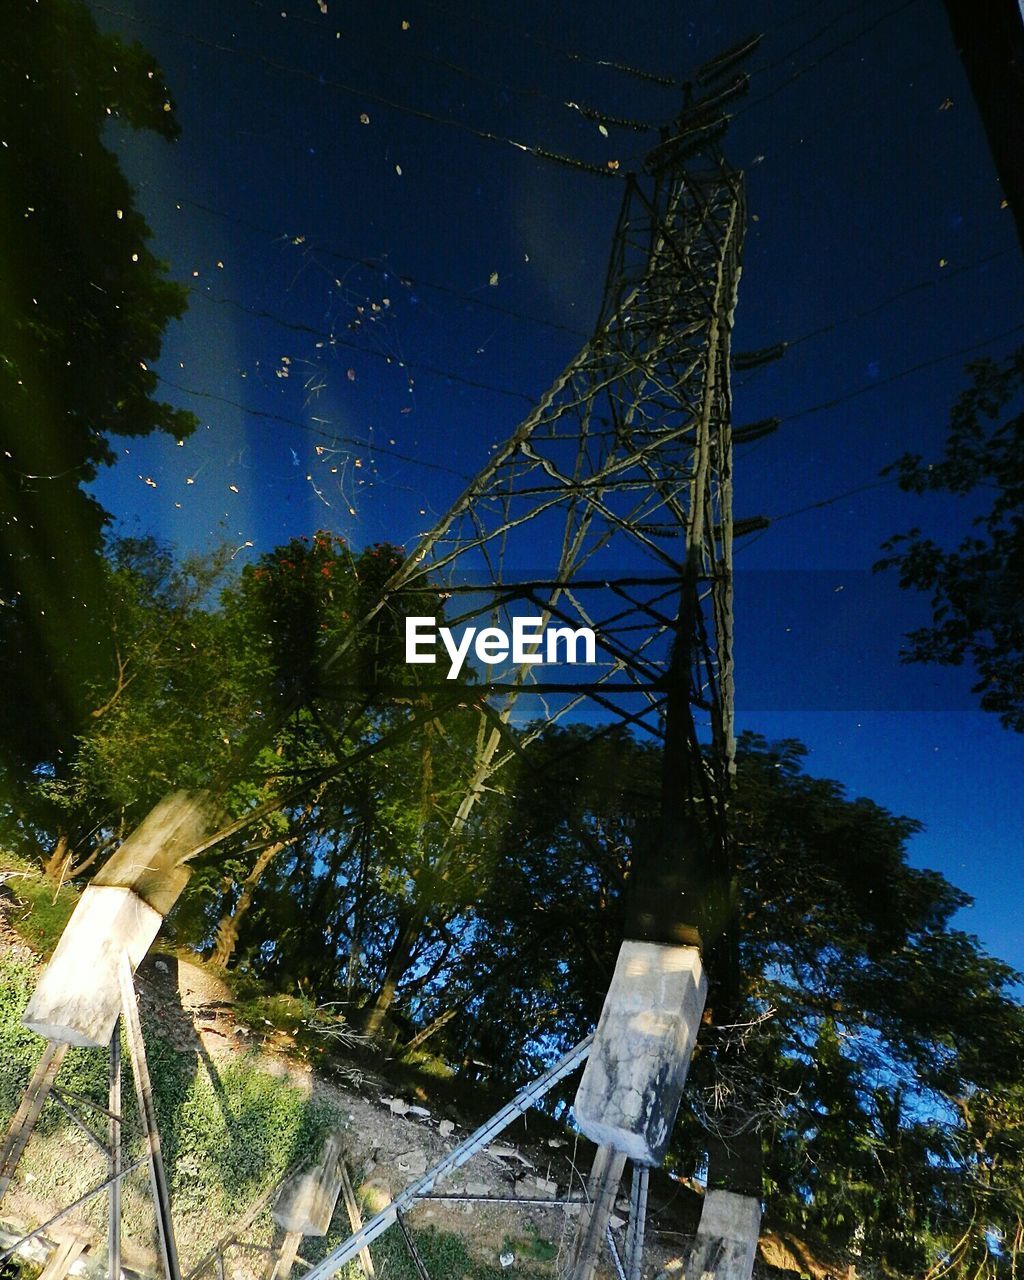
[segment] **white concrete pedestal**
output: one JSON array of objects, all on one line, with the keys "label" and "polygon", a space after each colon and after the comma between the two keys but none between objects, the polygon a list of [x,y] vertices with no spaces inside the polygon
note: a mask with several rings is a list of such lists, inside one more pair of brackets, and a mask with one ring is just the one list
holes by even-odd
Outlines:
[{"label": "white concrete pedestal", "polygon": [[117,972],[120,953],[127,949],[133,970],[147,953],[164,918],[129,889],[91,885],[86,888],[30,1000],[22,1019],[25,1026],[48,1040],[90,1047],[105,1047],[109,1043],[121,1004]]},{"label": "white concrete pedestal", "polygon": [[25,1026],[51,1041],[89,1047],[106,1047],[121,1007],[118,968],[121,952],[127,952],[133,972],[151,947],[164,918],[189,880],[190,869],[182,860],[214,829],[215,817],[207,796],[176,792],[162,799],[114,854],[83,893],[32,996],[22,1019]]},{"label": "white concrete pedestal", "polygon": [[622,944],[574,1107],[575,1117],[583,1133],[600,1146],[610,1145],[638,1164],[660,1165],[669,1142],[705,1004],[707,985],[698,948],[626,940]]},{"label": "white concrete pedestal", "polygon": [[722,1190],[710,1190],[706,1194],[696,1238],[685,1268],[685,1280],[751,1280],[758,1244],[762,1206],[756,1198]]},{"label": "white concrete pedestal", "polygon": [[310,1169],[294,1175],[283,1183],[273,1213],[274,1222],[286,1232],[309,1236],[321,1237],[327,1234],[341,1190],[342,1182],[342,1135],[335,1131],[327,1139],[320,1161]]}]

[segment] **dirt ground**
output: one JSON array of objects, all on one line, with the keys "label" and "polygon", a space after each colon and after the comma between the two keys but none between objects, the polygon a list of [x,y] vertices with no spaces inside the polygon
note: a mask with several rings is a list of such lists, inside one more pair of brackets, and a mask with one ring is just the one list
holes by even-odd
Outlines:
[{"label": "dirt ground", "polygon": [[[256,1050],[261,1068],[331,1105],[345,1119],[346,1160],[366,1216],[374,1213],[467,1137],[473,1123],[456,1106],[434,1100],[427,1082],[396,1092],[383,1071],[376,1072],[362,1061],[346,1081],[314,1072],[298,1051],[292,1036],[268,1023],[248,1026],[238,1017],[229,986],[202,964],[163,950],[149,955],[137,975],[142,1011],[157,1021],[171,1046],[203,1053],[213,1065]],[[514,1272],[554,1276],[571,1243],[578,1210],[555,1202],[549,1207],[514,1202],[525,1197],[580,1198],[594,1148],[584,1138],[536,1113],[528,1113],[435,1189],[438,1196],[505,1197],[507,1203],[438,1199],[420,1202],[408,1217],[411,1227],[431,1227],[460,1236],[470,1257],[500,1272],[500,1254],[512,1252]],[[700,1210],[700,1189],[656,1170],[652,1175],[643,1274],[646,1280],[666,1280],[681,1274]],[[801,1242],[769,1234],[761,1241],[763,1275],[800,1274],[818,1279],[847,1272],[820,1262]],[[0,948],[29,952],[0,912]],[[620,1196],[612,1231],[621,1253],[629,1204]],[[228,1268],[229,1280],[251,1280],[260,1268],[238,1264]],[[608,1260],[600,1269],[602,1279],[615,1280],[613,1265]],[[51,1206],[21,1204],[39,1219]],[[339,1203],[334,1230],[345,1220]]]}]

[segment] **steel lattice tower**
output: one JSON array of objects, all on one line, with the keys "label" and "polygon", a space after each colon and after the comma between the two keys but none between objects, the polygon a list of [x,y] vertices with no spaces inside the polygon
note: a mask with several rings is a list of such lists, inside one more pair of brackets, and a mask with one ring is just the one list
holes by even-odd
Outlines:
[{"label": "steel lattice tower", "polygon": [[[590,339],[558,375],[540,401],[386,583],[364,626],[406,594],[447,592],[456,603],[449,625],[540,614],[547,623],[592,628],[600,639],[603,660],[574,680],[539,679],[532,664],[491,672],[477,687],[483,697],[480,737],[451,833],[457,836],[493,773],[525,739],[509,730],[518,699],[528,692],[545,698],[549,721],[588,703],[618,722],[640,726],[664,741],[661,828],[654,845],[675,841],[673,856],[686,865],[687,948],[711,944],[706,902],[724,903],[730,866],[727,812],[733,763],[732,457],[731,342],[745,221],[743,182],[718,149],[726,125],[722,105],[746,89],[747,76],[715,88],[756,41],[724,55],[697,75],[705,97],[689,93],[682,113],[647,158],[643,173],[627,177],[597,323]],[[263,816],[261,807],[174,857],[162,917],[188,879],[181,865]],[[702,850],[679,839],[701,807],[710,844]],[[576,1252],[575,1276],[586,1277],[605,1221]],[[14,1131],[0,1156],[1,1173],[9,1180],[24,1142]],[[324,1280],[346,1256],[356,1237],[312,1268],[311,1280]],[[639,1275],[643,1209],[636,1209],[628,1271]],[[341,758],[301,783],[305,790],[345,773],[350,763]],[[357,628],[322,666],[339,679]],[[736,959],[725,912],[715,909],[724,952]],[[52,1084],[41,1065],[36,1093],[39,1106]],[[540,1082],[547,1088],[570,1068],[564,1064]],[[445,711],[440,698],[423,713],[432,720]],[[133,879],[115,887],[130,898],[137,886]],[[635,1183],[637,1206],[646,1200],[646,1183]],[[585,1055],[587,1042],[574,1051],[569,1067]],[[707,720],[710,740],[701,739],[697,724]],[[321,696],[335,698],[339,691],[328,681]],[[280,808],[299,790],[271,802]],[[448,859],[459,841],[437,854]]]},{"label": "steel lattice tower", "polygon": [[[664,709],[675,685],[687,755],[712,774],[703,791],[723,797],[734,754],[733,706],[731,337],[745,221],[743,181],[718,150],[721,119],[704,102],[688,107],[648,158],[645,174],[627,177],[598,319],[592,336],[442,518],[428,531],[385,587],[378,610],[402,593],[441,583],[457,602],[451,625],[532,611],[560,624],[592,627],[600,638],[603,659],[587,680],[540,681],[531,666],[490,671],[486,687],[505,721],[522,692],[544,693],[550,719],[590,699],[614,715],[665,737]],[[493,769],[500,735],[496,728],[478,764],[484,772]],[[693,713],[711,722],[711,751],[701,750]]]}]

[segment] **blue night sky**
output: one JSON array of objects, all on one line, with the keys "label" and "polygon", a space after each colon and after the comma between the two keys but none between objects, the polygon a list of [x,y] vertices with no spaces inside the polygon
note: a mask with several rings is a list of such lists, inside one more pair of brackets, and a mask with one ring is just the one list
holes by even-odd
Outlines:
[{"label": "blue night sky", "polygon": [[927,619],[926,604],[870,570],[886,537],[916,525],[958,540],[979,508],[968,500],[907,497],[878,473],[906,450],[937,458],[967,361],[1002,356],[1024,339],[1024,264],[940,0],[820,4],[650,0],[642,5],[375,0],[371,3],[118,0],[92,6],[102,26],[143,42],[163,64],[183,130],[178,144],[132,135],[115,139],[154,233],[154,250],[193,291],[188,314],[169,332],[159,368],[167,400],[196,411],[202,424],[190,439],[130,441],[93,490],[123,528],[150,531],[185,551],[229,540],[250,559],[289,537],[328,527],[360,546],[384,539],[409,545],[452,500],[585,339],[595,318],[623,184],[527,154],[508,139],[627,172],[658,137],[609,126],[607,138],[568,101],[658,126],[677,112],[681,92],[602,64],[623,63],[678,80],[740,37],[763,30],[750,96],[736,105],[726,153],[747,175],[750,215],[734,349],[793,343],[784,360],[735,378],[735,424],[780,416],[777,434],[736,451],[737,515],[778,518],[737,548],[737,705],[739,726],[808,744],[807,769],[926,824],[910,846],[914,863],[937,868],[977,899],[962,921],[991,951],[1024,969],[1020,915],[1024,740],[974,708],[971,672],[899,665],[900,635]]}]

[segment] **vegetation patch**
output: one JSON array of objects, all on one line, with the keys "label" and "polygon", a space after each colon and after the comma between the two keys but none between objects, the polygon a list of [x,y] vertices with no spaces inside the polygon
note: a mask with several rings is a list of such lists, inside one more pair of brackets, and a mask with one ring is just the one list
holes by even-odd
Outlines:
[{"label": "vegetation patch", "polygon": [[3,888],[13,901],[12,909],[7,913],[7,921],[29,947],[41,954],[50,956],[79,899],[78,889],[70,885],[56,886],[39,875],[38,869],[15,854],[7,851],[0,851],[0,874],[4,874]]},{"label": "vegetation patch", "polygon": [[[269,1073],[256,1053],[217,1061],[200,1049],[186,1053],[166,1039],[158,1018],[145,1017],[144,1030],[159,1125],[183,1261],[193,1263],[224,1229],[291,1168],[318,1153],[327,1129],[342,1125],[342,1118],[324,1102],[311,1100],[299,1086]],[[17,1186],[34,1201],[61,1206],[103,1180],[103,1159],[59,1109],[47,1105],[19,1169]],[[21,1016],[36,979],[37,967],[33,959],[0,953],[0,1122],[7,1124],[41,1051],[41,1040],[21,1025]],[[71,1049],[61,1070],[60,1084],[105,1106],[107,1090],[107,1055],[99,1050]],[[144,1248],[153,1230],[144,1168],[125,1182],[125,1234]],[[133,1161],[143,1154],[126,1051],[121,1090],[124,1101],[126,1158]],[[105,1212],[104,1197],[98,1197],[84,1217],[100,1230]]]}]

